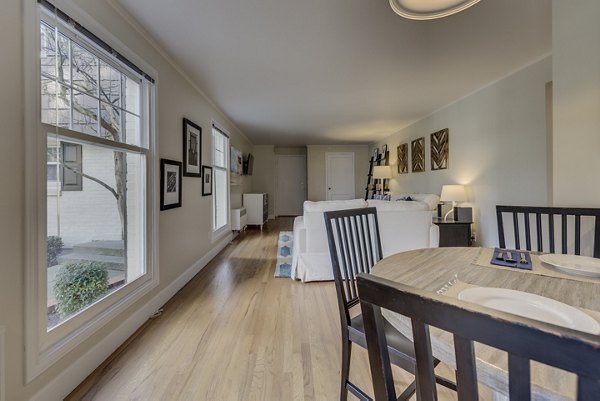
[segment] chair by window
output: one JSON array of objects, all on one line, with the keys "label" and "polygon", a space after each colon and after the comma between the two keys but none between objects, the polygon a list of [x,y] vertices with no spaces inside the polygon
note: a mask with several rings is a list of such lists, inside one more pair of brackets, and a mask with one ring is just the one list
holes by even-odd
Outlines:
[{"label": "chair by window", "polygon": [[530,366],[531,359],[578,375],[578,401],[597,399],[600,389],[600,340],[598,336],[580,332],[490,309],[421,290],[370,275],[360,274],[357,278],[357,282],[365,328],[375,396],[376,401],[396,400],[391,372],[390,359],[385,333],[385,320],[381,314],[381,307],[411,318],[417,364],[418,393],[421,401],[437,401],[431,346],[428,327],[433,326],[452,333],[454,337],[458,394],[459,400],[478,400],[476,368],[474,350],[474,341],[508,352],[510,400],[526,401],[531,399]]},{"label": "chair by window", "polygon": [[[345,401],[349,391],[361,400],[372,400],[367,394],[349,380],[349,374],[351,351],[353,342],[366,349],[367,344],[365,336],[363,320],[361,314],[351,319],[351,311],[359,302],[356,284],[356,276],[360,273],[370,273],[371,269],[382,257],[382,253],[376,209],[372,207],[355,209],[324,212],[324,216],[333,268],[333,272],[337,295],[342,335],[342,352],[341,391],[340,400]],[[386,336],[391,362],[409,372],[414,374],[416,370],[416,361],[412,342],[387,323],[383,329]],[[415,391],[416,383],[412,382],[397,400],[407,400]],[[440,377],[437,382],[447,387],[455,389],[455,384]],[[434,364],[440,363],[436,360]]]},{"label": "chair by window", "polygon": [[[496,206],[498,226],[499,247],[506,248],[506,242],[510,243],[509,247],[516,249],[523,249],[544,252],[582,255],[582,237],[591,239],[585,242],[583,246],[589,246],[589,255],[600,259],[600,209],[592,208],[570,208],[515,206]],[[525,238],[525,249],[521,240],[523,234]],[[555,243],[560,242],[560,249]],[[532,249],[534,243],[536,249]]]}]

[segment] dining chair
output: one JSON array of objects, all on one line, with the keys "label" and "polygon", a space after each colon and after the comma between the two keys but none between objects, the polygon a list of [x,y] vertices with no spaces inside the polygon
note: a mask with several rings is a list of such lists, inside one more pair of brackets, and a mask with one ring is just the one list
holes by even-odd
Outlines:
[{"label": "dining chair", "polygon": [[[582,255],[582,233],[585,226],[589,227],[587,234],[593,244],[589,244],[591,257],[600,258],[600,208],[571,208],[549,207],[519,206],[507,206],[497,205],[496,210],[498,226],[499,247],[506,248],[506,242],[511,241],[511,249],[522,249],[521,235],[525,235],[525,249],[544,252]],[[560,236],[560,249],[556,245],[556,236]],[[532,249],[534,242],[537,249]],[[512,234],[512,238],[507,234]]]},{"label": "dining chair", "polygon": [[[348,391],[361,400],[372,400],[369,396],[360,388],[349,380],[349,375],[352,345],[354,343],[366,349],[367,345],[362,315],[351,317],[351,313],[358,310],[359,299],[356,284],[356,276],[360,273],[370,273],[371,269],[382,257],[382,252],[376,208],[375,207],[324,212],[325,223],[332,262],[334,280],[336,289],[342,336],[342,356],[340,401],[347,401]],[[416,370],[416,361],[412,342],[389,324],[384,324],[384,331],[388,345],[390,358],[393,364],[413,374]],[[406,401],[415,391],[417,384],[413,381],[397,399]],[[452,382],[441,377],[435,377],[440,384],[455,390],[457,386]],[[433,364],[437,365],[439,361],[435,360]]]},{"label": "dining chair", "polygon": [[371,371],[376,401],[396,400],[390,364],[390,359],[385,332],[385,320],[381,313],[381,307],[410,318],[415,348],[419,397],[421,401],[437,401],[437,392],[434,379],[429,326],[433,326],[453,334],[458,394],[458,400],[478,400],[477,377],[474,349],[474,342],[482,343],[508,353],[509,396],[511,400],[522,401],[531,400],[530,361],[535,361],[573,373],[577,375],[577,401],[597,400],[600,389],[600,337],[593,335],[490,309],[449,297],[428,292],[371,275],[358,274],[357,283],[366,334]]}]

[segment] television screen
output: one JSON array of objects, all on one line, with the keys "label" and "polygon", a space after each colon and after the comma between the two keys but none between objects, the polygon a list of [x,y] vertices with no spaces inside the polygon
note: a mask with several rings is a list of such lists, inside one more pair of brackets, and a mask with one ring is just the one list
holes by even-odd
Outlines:
[{"label": "television screen", "polygon": [[252,154],[248,154],[248,156],[244,164],[244,174],[247,175],[252,175],[253,170],[253,166],[254,158]]}]

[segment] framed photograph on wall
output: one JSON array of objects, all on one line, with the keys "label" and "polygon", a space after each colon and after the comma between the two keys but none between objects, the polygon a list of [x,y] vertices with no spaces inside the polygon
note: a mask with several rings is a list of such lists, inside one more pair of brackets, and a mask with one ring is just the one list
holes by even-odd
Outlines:
[{"label": "framed photograph on wall", "polygon": [[377,160],[379,155],[379,149],[374,147],[372,156],[373,160]]},{"label": "framed photograph on wall", "polygon": [[166,210],[181,207],[182,201],[182,163],[180,162],[166,159],[161,159],[160,164],[160,176],[161,174],[160,183],[160,210]]},{"label": "framed photograph on wall", "polygon": [[212,167],[206,166],[202,166],[202,196],[208,196],[212,195],[212,185],[213,179],[212,174],[213,172]]},{"label": "framed photograph on wall", "polygon": [[201,141],[202,143],[201,127],[185,118],[183,120],[183,176],[201,177],[200,169],[201,163]]}]

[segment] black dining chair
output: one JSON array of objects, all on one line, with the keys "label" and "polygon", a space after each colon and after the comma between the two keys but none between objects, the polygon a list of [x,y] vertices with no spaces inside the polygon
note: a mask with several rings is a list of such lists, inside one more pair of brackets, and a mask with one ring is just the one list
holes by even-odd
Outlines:
[{"label": "black dining chair", "polygon": [[[356,284],[356,276],[360,273],[370,273],[371,269],[382,257],[382,253],[376,209],[372,208],[353,209],[324,212],[325,222],[331,257],[341,323],[342,341],[341,391],[340,400],[345,401],[349,391],[361,400],[372,400],[365,392],[349,380],[349,375],[352,345],[354,343],[366,349],[367,346],[362,315],[351,317],[351,312],[359,302]],[[386,323],[384,329],[389,349],[389,353],[392,363],[409,372],[414,374],[416,370],[416,361],[412,342],[390,325]],[[415,391],[417,385],[414,381],[403,392],[397,400],[407,400]],[[457,389],[455,384],[441,377],[437,377],[437,381],[442,385],[452,389]],[[434,364],[440,363],[436,360]]]},{"label": "black dining chair", "polygon": [[[499,247],[506,248],[508,240],[510,249],[530,250],[544,252],[581,255],[583,227],[587,226],[589,230],[588,234],[591,239],[590,252],[593,257],[600,258],[600,209],[594,208],[571,208],[549,207],[515,206],[507,206],[497,205],[496,210],[498,226]],[[560,249],[556,244],[556,236],[560,236]],[[524,249],[521,239],[521,235],[525,236]]]},{"label": "black dining chair", "polygon": [[530,361],[536,361],[577,375],[577,401],[597,401],[600,393],[600,337],[498,311],[418,289],[370,275],[360,274],[357,279],[359,293],[366,334],[373,383],[376,401],[396,400],[390,363],[391,358],[385,334],[385,323],[381,313],[381,307],[400,314],[411,319],[417,365],[418,393],[421,401],[437,401],[429,327],[433,326],[453,334],[459,400],[478,400],[477,377],[474,349],[474,342],[482,343],[508,353],[509,394],[512,401],[531,401]]}]

